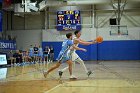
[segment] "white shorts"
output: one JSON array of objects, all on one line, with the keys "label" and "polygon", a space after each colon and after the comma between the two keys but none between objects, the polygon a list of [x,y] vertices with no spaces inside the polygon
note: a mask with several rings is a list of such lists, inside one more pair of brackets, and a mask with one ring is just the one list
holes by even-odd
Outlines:
[{"label": "white shorts", "polygon": [[71,59],[73,62],[78,61],[82,61],[80,57],[79,57],[75,51],[69,51],[71,50],[68,51],[70,56],[71,56]]}]

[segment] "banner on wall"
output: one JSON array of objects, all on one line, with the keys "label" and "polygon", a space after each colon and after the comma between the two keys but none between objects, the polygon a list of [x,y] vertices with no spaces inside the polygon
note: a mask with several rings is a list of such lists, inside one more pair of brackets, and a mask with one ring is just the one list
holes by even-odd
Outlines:
[{"label": "banner on wall", "polygon": [[7,49],[12,50],[16,50],[16,42],[15,41],[5,40],[0,40],[0,49]]}]

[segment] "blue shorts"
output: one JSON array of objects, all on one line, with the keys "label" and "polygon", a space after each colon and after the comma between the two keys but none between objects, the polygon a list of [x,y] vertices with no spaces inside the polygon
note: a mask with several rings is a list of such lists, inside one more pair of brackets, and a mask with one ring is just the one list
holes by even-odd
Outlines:
[{"label": "blue shorts", "polygon": [[45,57],[49,56],[49,54],[44,54],[44,58]]},{"label": "blue shorts", "polygon": [[58,61],[65,62],[71,59],[70,54],[69,53],[65,53],[65,54],[61,52],[60,52],[56,60]]},{"label": "blue shorts", "polygon": [[33,57],[33,53],[29,53],[29,57]]},{"label": "blue shorts", "polygon": [[38,54],[38,57],[43,57],[43,54]]},{"label": "blue shorts", "polygon": [[38,56],[38,54],[34,54],[34,56]]}]

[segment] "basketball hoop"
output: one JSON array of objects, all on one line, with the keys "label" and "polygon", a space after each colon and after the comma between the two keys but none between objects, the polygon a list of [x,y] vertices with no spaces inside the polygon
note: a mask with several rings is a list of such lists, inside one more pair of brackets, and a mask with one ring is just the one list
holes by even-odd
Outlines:
[{"label": "basketball hoop", "polygon": [[128,35],[128,33],[127,26],[125,25],[111,25],[110,28],[110,35]]}]

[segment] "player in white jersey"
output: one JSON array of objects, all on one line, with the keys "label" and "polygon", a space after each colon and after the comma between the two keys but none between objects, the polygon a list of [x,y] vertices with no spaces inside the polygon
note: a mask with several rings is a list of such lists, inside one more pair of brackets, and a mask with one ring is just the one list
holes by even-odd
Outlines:
[{"label": "player in white jersey", "polygon": [[[72,48],[71,51],[69,51],[71,55],[71,59],[74,63],[74,65],[76,61],[77,62],[81,64],[85,71],[88,76],[91,74],[92,74],[92,72],[87,70],[86,66],[85,65],[83,60],[77,55],[76,50]],[[89,45],[97,43],[96,42],[96,40],[94,40],[90,42],[85,41],[81,39],[80,40],[81,32],[80,31],[76,31],[74,32],[75,36],[73,40],[75,41],[73,42],[77,42],[73,44],[76,46],[78,46],[80,44],[85,45]],[[59,75],[62,76],[62,73],[67,69],[69,68],[67,67],[64,68],[60,70],[59,71]]]},{"label": "player in white jersey", "polygon": [[49,73],[57,68],[61,65],[61,62],[67,62],[69,66],[68,65],[70,76],[70,78],[74,78],[76,77],[72,75],[72,62],[70,56],[68,52],[68,50],[72,47],[77,50],[87,51],[85,49],[81,48],[75,46],[73,41],[72,38],[72,33],[67,33],[69,34],[66,34],[67,39],[63,41],[65,42],[62,43],[62,48],[57,58],[57,63],[53,66],[46,72],[43,73],[45,78]]}]

